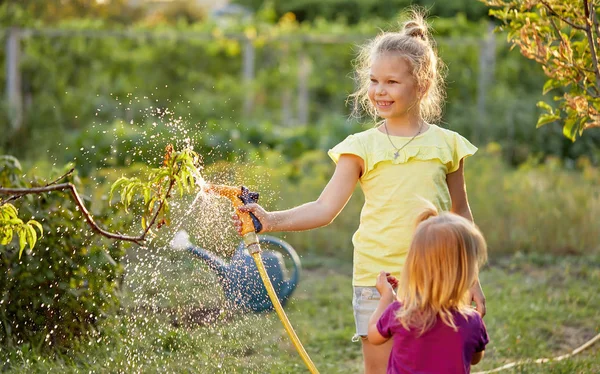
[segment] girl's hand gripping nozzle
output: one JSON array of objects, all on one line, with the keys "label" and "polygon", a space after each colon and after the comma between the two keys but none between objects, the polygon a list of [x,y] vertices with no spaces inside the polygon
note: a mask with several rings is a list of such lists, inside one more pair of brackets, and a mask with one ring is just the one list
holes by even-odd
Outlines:
[{"label": "girl's hand gripping nozzle", "polygon": [[205,191],[229,198],[242,222],[242,237],[251,254],[260,251],[258,236],[255,234],[262,230],[262,225],[258,218],[251,212],[240,212],[237,208],[243,205],[257,202],[259,197],[259,193],[249,191],[245,186],[237,187],[222,185],[215,185],[209,184],[205,187]]}]

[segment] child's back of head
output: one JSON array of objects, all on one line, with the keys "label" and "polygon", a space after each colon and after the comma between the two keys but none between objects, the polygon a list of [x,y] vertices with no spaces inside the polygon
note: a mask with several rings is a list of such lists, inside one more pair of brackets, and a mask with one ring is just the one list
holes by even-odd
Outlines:
[{"label": "child's back of head", "polygon": [[438,214],[434,207],[430,207],[420,215],[410,249],[404,267],[397,298],[403,305],[397,316],[405,328],[419,328],[423,333],[434,325],[438,317],[449,326],[456,328],[452,315],[453,311],[465,315],[475,312],[469,305],[468,291],[478,278],[479,268],[487,260],[487,246],[482,234],[474,223],[453,213],[446,212]]}]

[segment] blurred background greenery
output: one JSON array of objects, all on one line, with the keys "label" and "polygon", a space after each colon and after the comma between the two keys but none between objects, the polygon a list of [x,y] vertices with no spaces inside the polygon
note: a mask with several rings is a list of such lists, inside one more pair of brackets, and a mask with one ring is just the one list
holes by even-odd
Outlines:
[{"label": "blurred background greenery", "polygon": [[[486,16],[486,6],[475,1],[391,1],[357,0],[317,1],[239,1],[228,5],[229,12],[182,1],[145,2],[107,1],[67,1],[57,9],[45,1],[4,2],[0,7],[1,38],[6,46],[13,26],[19,42],[20,103],[22,121],[11,127],[10,110],[2,110],[0,151],[31,161],[52,155],[62,164],[80,156],[80,148],[94,144],[97,150],[86,165],[78,163],[83,172],[136,160],[126,143],[118,152],[107,152],[115,140],[114,128],[125,141],[134,141],[136,130],[149,131],[157,110],[169,110],[189,132],[197,148],[209,161],[238,158],[258,148],[282,149],[283,156],[292,159],[310,149],[325,150],[365,124],[347,117],[351,109],[345,100],[353,88],[351,63],[358,45],[381,29],[393,29],[401,9],[412,3],[430,7],[432,25],[441,57],[448,66],[447,90],[448,98],[442,125],[457,131],[481,146],[493,141],[500,145],[503,159],[513,167],[533,158],[540,162],[550,155],[560,158],[569,168],[576,168],[579,157],[587,157],[593,165],[599,164],[599,131],[592,131],[575,144],[561,136],[560,123],[534,129],[539,112],[535,105],[540,99],[545,78],[540,66],[522,57],[505,42],[505,35],[492,32],[493,21]],[[8,48],[1,50],[0,63],[6,65]],[[2,66],[1,84],[6,85],[6,66]],[[141,143],[138,154],[149,154]],[[146,142],[147,149],[157,145]]]},{"label": "blurred background greenery", "polygon": [[[474,216],[488,240],[492,256],[528,252],[568,255],[600,252],[600,129],[590,129],[574,143],[563,136],[560,122],[535,129],[545,77],[541,67],[510,48],[503,33],[496,33],[486,6],[474,0],[388,0],[302,0],[174,1],[110,0],[20,1],[2,0],[0,6],[0,85],[7,87],[0,114],[0,153],[18,157],[24,168],[2,171],[23,179],[18,187],[43,184],[60,174],[64,164],[72,163],[78,172],[75,182],[89,199],[93,213],[114,231],[137,231],[137,220],[107,205],[106,197],[111,183],[122,175],[134,175],[144,166],[158,167],[166,144],[191,145],[202,156],[207,180],[243,184],[261,193],[261,200],[268,209],[284,209],[317,198],[335,168],[325,152],[351,133],[373,126],[368,119],[349,118],[351,108],[345,99],[353,91],[352,64],[358,45],[379,32],[396,27],[401,10],[412,4],[427,6],[441,57],[448,66],[447,101],[441,125],[468,137],[481,150],[466,163],[467,188]],[[89,327],[115,307],[115,296],[123,274],[124,248],[81,234],[84,224],[72,222],[73,203],[57,208],[59,198],[31,199],[15,202],[21,211],[33,216],[60,212],[46,222],[48,233],[39,244],[40,248],[61,247],[64,252],[40,251],[37,260],[23,264],[11,253],[1,255],[5,276],[0,284],[5,299],[23,299],[3,306],[0,322],[19,329],[0,333],[2,341],[45,340],[53,325],[63,326],[52,342],[59,342],[78,332],[78,323]],[[334,224],[319,230],[283,235],[302,255],[328,256],[347,262],[352,257],[351,236],[357,226],[363,199],[359,189]],[[52,317],[52,310],[70,310],[76,325],[38,316],[41,310]],[[51,309],[35,291],[50,284],[61,285],[44,297],[63,295]],[[231,245],[238,239],[225,221],[221,239]],[[197,238],[211,250],[213,237]],[[88,303],[77,304],[82,292],[89,292]],[[42,274],[26,283],[17,280],[32,274]],[[166,244],[167,237],[155,241],[154,248]],[[85,273],[101,263],[97,274]],[[54,264],[47,269],[39,265],[44,261]],[[79,234],[66,236],[60,232],[71,231]],[[14,319],[26,307],[21,320]]]},{"label": "blurred background greenery", "polygon": [[[9,109],[0,113],[0,153],[11,154],[43,174],[50,166],[73,162],[82,177],[97,180],[117,169],[119,174],[135,163],[157,164],[166,143],[191,144],[204,159],[205,166],[226,160],[235,165],[249,164],[249,172],[260,179],[254,187],[271,198],[272,208],[283,208],[317,197],[333,169],[325,151],[350,134],[373,125],[366,119],[351,118],[347,95],[353,90],[352,67],[356,46],[382,29],[394,28],[402,9],[413,3],[428,7],[440,54],[448,66],[447,103],[441,125],[465,135],[483,151],[466,165],[471,202],[477,220],[491,240],[491,251],[540,250],[597,251],[598,181],[600,130],[591,130],[574,143],[562,136],[560,122],[535,129],[545,76],[540,66],[510,49],[502,33],[495,33],[485,6],[475,1],[408,1],[340,0],[327,2],[307,0],[283,1],[240,0],[235,2],[152,1],[66,1],[58,8],[47,2],[31,0],[18,3],[4,1],[0,6],[1,35],[6,43],[17,34],[21,120],[16,124]],[[341,230],[339,249],[349,247],[349,238],[357,223],[338,220]],[[327,237],[327,228],[313,234],[291,235],[294,241],[317,234]],[[1,50],[0,63],[7,64],[10,47]],[[347,207],[353,217],[360,207],[360,193],[356,194],[357,208]],[[273,169],[264,173],[257,170],[267,162]],[[302,196],[290,202],[287,196]],[[332,247],[315,242],[318,248]],[[296,189],[302,193],[281,193]],[[545,218],[553,224],[540,224]],[[242,183],[251,183],[250,175]]]}]

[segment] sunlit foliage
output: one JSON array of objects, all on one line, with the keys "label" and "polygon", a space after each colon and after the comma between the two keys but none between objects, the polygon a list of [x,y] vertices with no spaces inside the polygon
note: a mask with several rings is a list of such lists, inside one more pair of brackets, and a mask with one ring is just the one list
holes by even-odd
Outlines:
[{"label": "sunlit foliage", "polygon": [[[43,229],[40,223],[34,220],[29,220],[25,222],[18,217],[18,211],[11,203],[5,203],[0,206],[0,245],[3,246],[11,242],[15,233],[19,236],[19,257],[21,257],[23,251],[28,244],[31,250],[34,247],[38,237],[35,228],[37,228],[40,232],[40,237],[43,233]],[[4,248],[0,247],[0,251]]]},{"label": "sunlit foliage", "polygon": [[600,30],[597,13],[599,4],[598,0],[577,0],[573,1],[555,0],[481,0],[487,5],[491,7],[490,14],[502,21],[501,29],[508,29],[508,40],[519,48],[524,56],[541,64],[548,79],[543,88],[544,94],[556,89],[561,93],[553,98],[557,104],[555,109],[543,100],[537,104],[544,110],[537,123],[538,127],[551,122],[563,121],[563,134],[573,141],[587,129],[600,126],[600,69],[598,65],[598,51],[600,47]]},{"label": "sunlit foliage", "polygon": [[151,169],[147,180],[143,181],[138,177],[121,177],[111,186],[109,202],[115,191],[120,191],[120,201],[127,211],[137,193],[143,196],[143,212],[141,216],[141,224],[145,232],[149,232],[158,217],[157,228],[170,223],[169,214],[169,199],[175,187],[178,191],[181,198],[185,192],[191,192],[202,180],[200,173],[199,155],[187,147],[181,151],[175,151],[172,146],[167,145],[162,167]]}]

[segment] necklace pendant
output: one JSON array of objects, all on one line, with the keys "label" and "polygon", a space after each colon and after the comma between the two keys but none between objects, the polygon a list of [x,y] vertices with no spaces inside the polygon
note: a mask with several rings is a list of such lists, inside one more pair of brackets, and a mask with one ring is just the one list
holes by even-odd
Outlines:
[{"label": "necklace pendant", "polygon": [[399,156],[399,151],[396,151],[394,154],[394,160],[396,160]]}]

